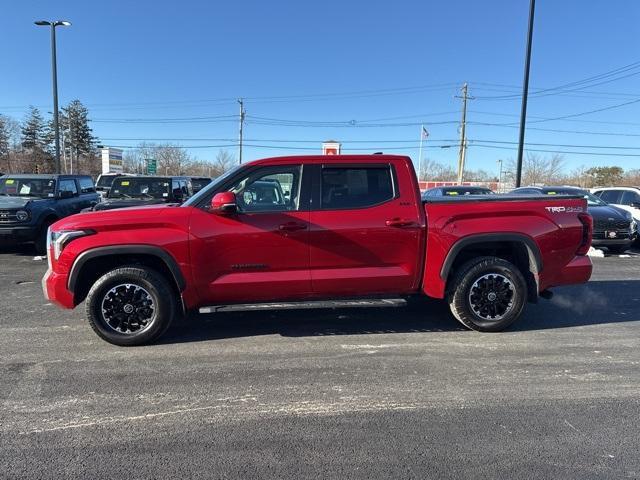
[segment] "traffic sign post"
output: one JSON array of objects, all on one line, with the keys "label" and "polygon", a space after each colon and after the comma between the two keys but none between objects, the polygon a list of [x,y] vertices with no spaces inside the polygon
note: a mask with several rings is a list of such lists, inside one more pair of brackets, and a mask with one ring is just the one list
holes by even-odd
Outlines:
[{"label": "traffic sign post", "polygon": [[157,172],[157,160],[155,159],[146,159],[147,173],[149,175],[155,175]]}]

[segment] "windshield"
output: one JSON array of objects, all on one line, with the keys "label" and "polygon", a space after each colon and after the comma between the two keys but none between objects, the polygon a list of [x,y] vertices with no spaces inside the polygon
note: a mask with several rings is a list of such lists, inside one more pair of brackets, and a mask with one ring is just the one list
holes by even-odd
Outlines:
[{"label": "windshield", "polygon": [[113,182],[108,195],[109,198],[145,198],[168,199],[170,192],[170,180],[165,178],[133,177],[118,177]]},{"label": "windshield", "polygon": [[118,177],[118,175],[100,175],[100,176],[97,182],[96,186],[100,188],[105,188],[111,187],[112,183],[113,183],[114,179]]},{"label": "windshield", "polygon": [[215,190],[218,186],[224,182],[242,168],[246,165],[238,165],[227,172],[216,178],[208,185],[195,194],[181,205],[185,207],[196,205],[213,190]]},{"label": "windshield", "polygon": [[53,197],[55,192],[55,179],[31,178],[20,178],[2,177],[0,180],[0,195],[11,196],[20,196],[44,198]]},{"label": "windshield", "polygon": [[605,206],[609,204],[607,203],[596,196],[590,193],[586,193],[588,194],[585,194],[585,198],[587,201],[588,206]]}]

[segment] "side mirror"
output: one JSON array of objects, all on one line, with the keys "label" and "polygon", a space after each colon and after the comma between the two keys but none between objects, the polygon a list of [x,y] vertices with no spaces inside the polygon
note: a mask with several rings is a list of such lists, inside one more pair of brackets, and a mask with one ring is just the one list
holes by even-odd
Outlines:
[{"label": "side mirror", "polygon": [[215,214],[222,215],[228,215],[232,214],[237,213],[238,209],[235,193],[227,191],[218,193],[213,196],[211,203],[210,211]]},{"label": "side mirror", "polygon": [[59,198],[62,199],[68,199],[74,197],[74,193],[70,191],[61,191],[59,194]]},{"label": "side mirror", "polygon": [[640,202],[639,202],[635,201],[637,202],[633,202],[632,201],[631,206],[635,208],[640,208]]}]

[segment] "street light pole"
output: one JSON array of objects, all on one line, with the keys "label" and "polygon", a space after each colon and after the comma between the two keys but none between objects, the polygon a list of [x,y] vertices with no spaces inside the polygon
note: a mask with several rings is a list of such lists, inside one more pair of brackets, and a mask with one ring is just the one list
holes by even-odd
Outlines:
[{"label": "street light pole", "polygon": [[527,105],[529,81],[530,64],[533,29],[535,8],[535,0],[530,0],[529,20],[528,27],[527,41],[523,87],[521,110],[520,127],[518,149],[517,157],[516,178],[515,187],[517,188],[521,186],[521,182],[523,158],[523,152],[525,132]]},{"label": "street light pole", "polygon": [[61,173],[60,150],[59,113],[58,106],[57,70],[56,43],[56,32],[55,30],[57,26],[69,26],[72,24],[67,21],[56,21],[52,22],[43,20],[34,22],[37,26],[50,26],[51,36],[52,79],[53,101],[53,122],[55,141],[55,165],[56,173]]}]

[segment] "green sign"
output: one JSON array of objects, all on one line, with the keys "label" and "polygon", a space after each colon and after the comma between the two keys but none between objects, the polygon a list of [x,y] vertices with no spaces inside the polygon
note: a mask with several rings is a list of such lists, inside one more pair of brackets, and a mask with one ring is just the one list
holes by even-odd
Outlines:
[{"label": "green sign", "polygon": [[156,159],[146,159],[147,169],[147,174],[151,175],[155,175],[157,172],[157,163]]}]

